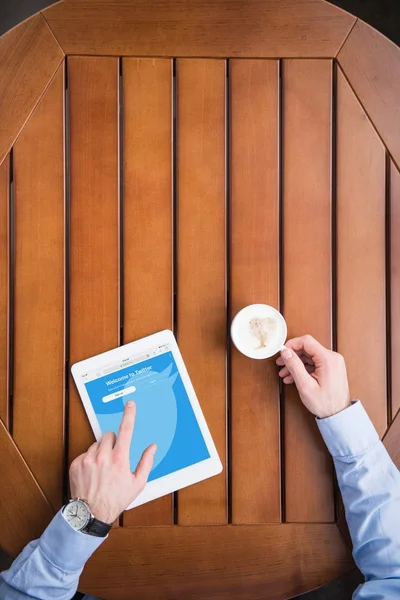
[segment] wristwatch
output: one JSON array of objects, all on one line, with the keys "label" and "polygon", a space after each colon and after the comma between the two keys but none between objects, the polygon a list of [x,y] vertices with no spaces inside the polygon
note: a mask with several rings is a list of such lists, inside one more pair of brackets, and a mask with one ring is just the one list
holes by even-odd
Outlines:
[{"label": "wristwatch", "polygon": [[80,498],[76,498],[71,500],[62,508],[62,514],[65,519],[70,525],[75,530],[86,534],[98,537],[106,537],[112,526],[112,524],[105,523],[95,518],[91,511],[88,502],[84,499]]}]

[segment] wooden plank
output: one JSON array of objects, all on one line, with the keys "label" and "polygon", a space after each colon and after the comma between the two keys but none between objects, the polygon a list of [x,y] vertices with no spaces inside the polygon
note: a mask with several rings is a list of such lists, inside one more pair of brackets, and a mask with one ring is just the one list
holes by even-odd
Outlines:
[{"label": "wooden plank", "polygon": [[391,272],[390,276],[391,282],[391,411],[393,418],[400,409],[400,173],[391,162],[390,178],[391,210]]},{"label": "wooden plank", "polygon": [[[289,337],[310,333],[327,347],[331,346],[331,92],[332,61],[315,60],[305,61],[284,61],[283,72],[283,139],[284,299],[284,314],[287,321]],[[333,494],[333,476],[331,462],[315,425],[314,418],[305,408],[299,399],[296,388],[285,388],[284,417],[285,501],[287,522],[305,522],[332,521],[334,517]]]},{"label": "wooden plank", "polygon": [[[170,60],[123,59],[124,151],[124,342],[128,342],[161,330],[172,328],[172,124],[172,65]],[[172,523],[173,496],[169,495],[124,514],[124,525],[160,525]]]},{"label": "wooden plank", "polygon": [[398,469],[400,469],[400,412],[398,412],[394,419],[383,440],[383,442],[387,450]]},{"label": "wooden plank", "polygon": [[63,59],[64,55],[41,15],[36,15],[0,37],[0,165],[25,123]]},{"label": "wooden plank", "polygon": [[213,598],[244,600],[279,600],[292,597],[329,582],[354,568],[350,552],[335,524],[300,524],[290,525],[271,524],[247,526],[177,527],[121,529],[112,532],[108,541],[95,553],[86,566],[80,582],[81,589],[92,594],[112,600],[122,600],[128,596],[148,600],[187,599],[206,600]]},{"label": "wooden plank", "polygon": [[[177,65],[178,141],[178,272],[178,300],[177,315],[179,344],[223,465],[226,465],[226,366],[225,343],[226,338],[225,241],[225,104],[226,64],[224,60],[179,60]],[[219,475],[179,492],[178,501],[178,522],[182,525],[227,523],[227,502],[226,471]]]},{"label": "wooden plank", "polygon": [[67,54],[103,54],[114,55],[202,57],[281,57],[311,56],[328,57],[335,56],[355,21],[354,17],[322,0],[285,0],[254,1],[243,4],[234,0],[209,0],[194,3],[190,0],[154,0],[150,3],[145,0],[141,0],[132,4],[122,0],[67,0],[47,9],[43,13],[57,39]]},{"label": "wooden plank", "polygon": [[400,48],[384,36],[362,21],[357,22],[338,56],[338,60],[352,87],[375,126],[398,166],[400,166],[400,122],[398,110],[398,100],[400,96]]},{"label": "wooden plank", "polygon": [[382,144],[349,85],[339,69],[337,80],[337,286],[337,339],[338,351],[342,353],[346,360],[351,393],[353,397],[361,399],[380,435],[386,431],[387,423],[386,374],[385,257],[385,152]]},{"label": "wooden plank", "polygon": [[39,537],[53,516],[53,511],[15,444],[9,434],[4,424],[0,418],[0,451],[1,455],[0,468],[0,547],[13,556],[18,555],[26,544]]},{"label": "wooden plank", "polygon": [[[278,61],[232,60],[230,64],[231,106],[231,254],[230,283],[232,316],[247,304],[264,302],[279,308],[279,256],[278,239],[279,217],[278,178]],[[273,361],[260,361],[248,359],[233,348],[231,362],[232,522],[237,523],[279,522],[281,518],[279,436],[279,386]]]},{"label": "wooden plank", "polygon": [[[55,510],[62,504],[63,463],[63,442],[65,362],[64,349],[64,105],[64,68],[61,67],[18,139],[14,147],[15,225],[14,367],[13,394],[13,438]],[[34,411],[28,408],[34,402]]]},{"label": "wooden plank", "polygon": [[[118,273],[119,260],[118,247],[119,238],[118,227],[118,60],[114,58],[88,57],[71,57],[68,62],[70,105],[70,197],[71,205],[70,264],[70,364],[118,346],[119,338],[118,296],[119,292]],[[87,417],[73,383],[70,378],[69,440],[69,457],[70,461],[87,449],[94,439]]]},{"label": "wooden plank", "polygon": [[7,428],[9,427],[9,391],[8,386],[9,356],[9,258],[9,178],[10,164],[8,155],[0,166],[0,417]]}]

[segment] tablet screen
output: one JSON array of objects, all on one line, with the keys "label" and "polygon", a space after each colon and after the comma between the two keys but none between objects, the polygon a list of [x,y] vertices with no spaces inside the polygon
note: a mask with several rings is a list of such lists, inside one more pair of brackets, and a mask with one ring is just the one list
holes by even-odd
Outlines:
[{"label": "tablet screen", "polygon": [[117,434],[125,405],[128,400],[134,400],[137,407],[135,427],[130,453],[130,469],[134,471],[145,448],[155,442],[158,447],[149,481],[151,481],[210,458],[209,452],[196,418],[169,344],[164,344],[152,348],[139,355],[128,356],[122,360],[88,372],[81,376],[102,432],[111,431]]}]

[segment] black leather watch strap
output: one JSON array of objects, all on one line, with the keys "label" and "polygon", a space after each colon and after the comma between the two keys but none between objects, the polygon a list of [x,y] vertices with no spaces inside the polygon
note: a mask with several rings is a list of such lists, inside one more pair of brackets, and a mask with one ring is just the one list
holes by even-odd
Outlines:
[{"label": "black leather watch strap", "polygon": [[106,537],[112,527],[112,525],[103,522],[94,518],[93,518],[83,530],[82,528],[82,532],[97,537]]}]

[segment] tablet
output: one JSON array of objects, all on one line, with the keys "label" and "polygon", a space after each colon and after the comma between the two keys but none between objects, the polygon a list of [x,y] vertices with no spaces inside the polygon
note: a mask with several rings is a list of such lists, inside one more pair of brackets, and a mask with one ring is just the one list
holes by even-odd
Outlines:
[{"label": "tablet", "polygon": [[112,431],[117,435],[125,404],[129,400],[134,400],[137,408],[135,427],[130,450],[130,468],[134,471],[145,448],[154,442],[158,448],[146,488],[128,508],[132,508],[220,473],[222,466],[173,333],[167,330],[74,364],[71,371],[96,439],[99,440],[106,431]]}]

